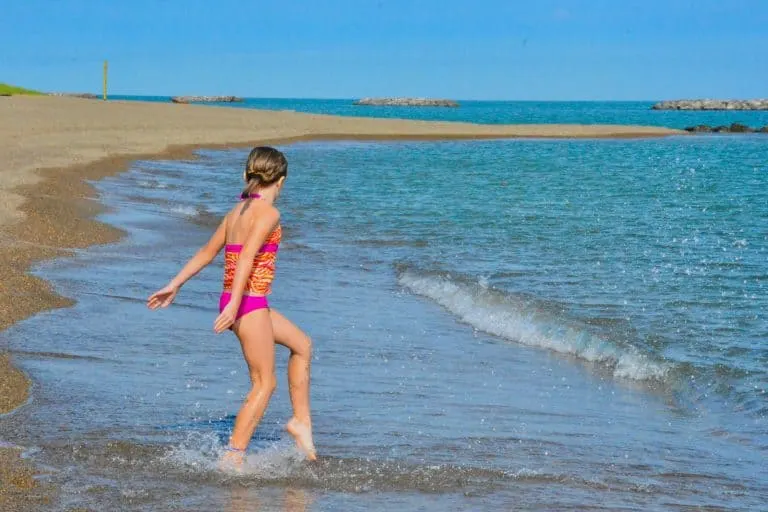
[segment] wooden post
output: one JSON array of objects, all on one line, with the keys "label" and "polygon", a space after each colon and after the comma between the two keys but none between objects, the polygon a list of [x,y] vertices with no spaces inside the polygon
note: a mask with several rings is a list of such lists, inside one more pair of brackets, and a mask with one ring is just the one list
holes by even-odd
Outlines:
[{"label": "wooden post", "polygon": [[107,60],[105,60],[103,66],[103,100],[107,101],[107,87],[108,79],[107,81],[108,71],[108,64]]}]

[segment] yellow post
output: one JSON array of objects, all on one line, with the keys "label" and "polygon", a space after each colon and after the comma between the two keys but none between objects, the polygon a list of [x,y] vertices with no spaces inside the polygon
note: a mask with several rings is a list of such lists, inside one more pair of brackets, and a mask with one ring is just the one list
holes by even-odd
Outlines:
[{"label": "yellow post", "polygon": [[104,61],[103,70],[103,100],[107,101],[107,80],[108,68],[108,64],[107,60]]}]

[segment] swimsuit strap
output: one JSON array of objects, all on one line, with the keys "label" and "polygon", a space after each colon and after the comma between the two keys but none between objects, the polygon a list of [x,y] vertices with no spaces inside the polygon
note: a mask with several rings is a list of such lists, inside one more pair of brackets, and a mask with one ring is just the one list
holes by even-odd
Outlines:
[{"label": "swimsuit strap", "polygon": [[241,201],[248,199],[259,199],[261,198],[260,194],[256,193],[253,193],[246,196],[240,196],[239,199]]}]

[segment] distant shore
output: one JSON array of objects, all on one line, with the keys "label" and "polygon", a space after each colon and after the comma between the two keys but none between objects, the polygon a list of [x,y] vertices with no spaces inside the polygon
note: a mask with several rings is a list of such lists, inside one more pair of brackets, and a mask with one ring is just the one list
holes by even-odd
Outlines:
[{"label": "distant shore", "polygon": [[[197,148],[244,147],[260,143],[283,143],[292,141],[357,139],[382,140],[492,139],[497,138],[603,138],[658,137],[686,133],[678,130],[655,127],[608,125],[485,125],[334,116],[260,110],[188,105],[183,108],[173,104],[130,101],[106,102],[69,97],[39,96],[14,96],[0,98],[0,184],[0,286],[4,299],[0,330],[44,310],[72,305],[72,301],[56,294],[48,283],[27,273],[34,263],[66,254],[68,249],[116,241],[122,232],[93,218],[103,210],[92,187],[85,182],[126,171],[131,161],[141,158],[189,158]],[[9,412],[28,400],[28,378],[10,364],[11,347],[0,347],[0,413]],[[24,489],[36,489],[29,467],[20,460],[15,449],[0,448],[0,470],[24,483],[9,494],[0,492],[0,508],[13,509],[16,498],[28,504]]]}]

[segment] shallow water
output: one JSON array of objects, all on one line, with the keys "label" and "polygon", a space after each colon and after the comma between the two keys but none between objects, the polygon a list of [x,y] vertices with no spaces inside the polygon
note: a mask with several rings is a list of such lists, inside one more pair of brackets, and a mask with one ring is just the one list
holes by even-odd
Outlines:
[{"label": "shallow water", "polygon": [[79,251],[74,258],[41,264],[37,272],[79,303],[74,308],[41,314],[0,334],[37,383],[32,404],[0,422],[0,437],[22,445],[64,490],[60,507],[203,510],[511,509],[761,509],[768,498],[767,360],[768,153],[767,139],[747,136],[618,141],[507,141],[411,143],[307,143],[284,147],[292,167],[282,206],[285,232],[272,303],[314,337],[313,410],[320,463],[308,465],[296,452],[280,427],[290,414],[284,374],[287,352],[278,349],[279,388],[256,435],[243,474],[218,471],[216,462],[248,383],[235,337],[211,333],[220,284],[220,260],[187,285],[173,308],[156,314],[146,311],[143,298],[166,281],[206,238],[237,193],[244,151],[203,151],[194,162],[137,162],[128,173],[96,184],[111,211],[102,218],[130,233],[121,243]]}]

